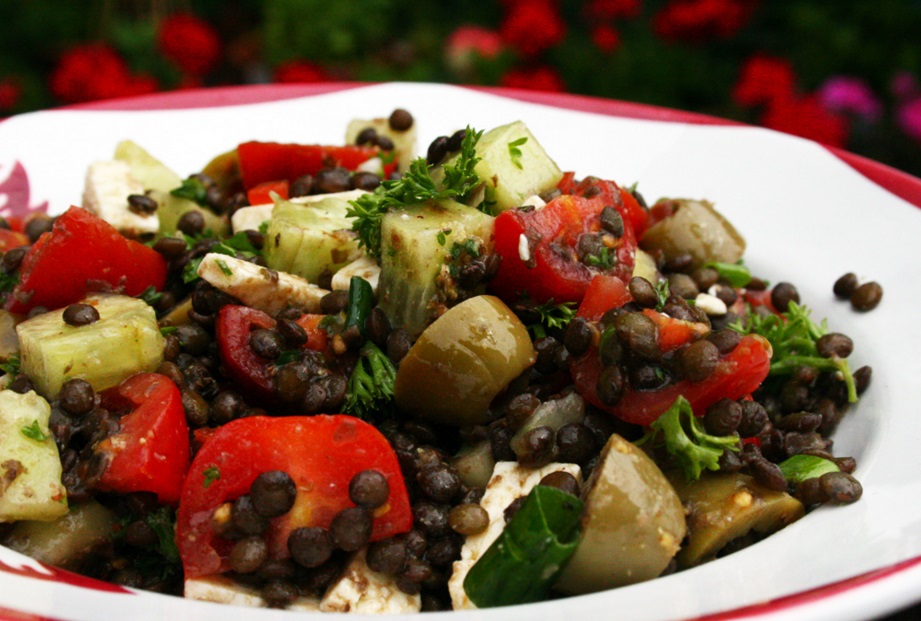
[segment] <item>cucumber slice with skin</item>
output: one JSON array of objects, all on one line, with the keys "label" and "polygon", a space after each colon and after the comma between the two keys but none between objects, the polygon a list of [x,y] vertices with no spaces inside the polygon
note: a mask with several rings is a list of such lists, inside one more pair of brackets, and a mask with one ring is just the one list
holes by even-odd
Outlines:
[{"label": "cucumber slice with skin", "polygon": [[[497,213],[520,206],[530,197],[555,189],[564,174],[546,152],[524,123],[517,121],[493,129],[483,134],[476,146],[476,154],[480,159],[474,169],[484,187],[484,191],[473,195],[482,198],[484,211]],[[443,167],[437,167],[431,174],[437,180],[443,177]],[[447,161],[446,165],[454,164],[455,156]]]},{"label": "cucumber slice with skin", "polygon": [[85,379],[98,391],[116,385],[133,374],[155,370],[163,360],[164,339],[160,332],[154,309],[140,299],[114,294],[96,294],[82,300],[98,309],[100,319],[94,323],[78,327],[69,325],[62,319],[65,308],[45,313],[18,324],[17,331],[21,347],[21,371],[29,377],[38,393],[50,400],[54,400],[65,380],[78,377]]},{"label": "cucumber slice with skin", "polygon": [[468,292],[458,282],[456,276],[465,263],[480,258],[492,251],[495,218],[454,201],[431,202],[387,212],[382,221],[381,272],[379,282],[379,303],[394,327],[402,327],[412,334],[417,334],[452,306],[484,290],[485,285]]},{"label": "cucumber slice with skin", "polygon": [[304,205],[286,201],[279,201],[274,208],[265,236],[266,241],[264,255],[269,268],[297,275],[315,284],[323,273],[333,274],[345,265],[361,256],[356,235],[351,229],[353,220],[346,215],[349,204],[345,199],[331,197]]},{"label": "cucumber slice with skin", "polygon": [[31,391],[23,395],[10,390],[1,390],[0,395],[0,522],[24,520],[53,520],[67,513],[66,491],[61,482],[62,468],[57,448],[48,427],[51,409],[47,401]]}]

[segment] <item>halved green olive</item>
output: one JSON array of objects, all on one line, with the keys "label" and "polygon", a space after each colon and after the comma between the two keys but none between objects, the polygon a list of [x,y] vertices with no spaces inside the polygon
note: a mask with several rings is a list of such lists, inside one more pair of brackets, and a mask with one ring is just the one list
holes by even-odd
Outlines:
[{"label": "halved green olive", "polygon": [[680,567],[694,566],[715,558],[722,548],[732,541],[752,533],[763,538],[804,516],[805,510],[801,502],[785,492],[774,491],[760,485],[746,474],[705,473],[697,481],[688,481],[679,474],[672,477],[675,489],[687,508],[689,537],[686,545],[676,557]]},{"label": "halved green olive", "polygon": [[406,356],[401,360],[395,383],[395,399],[400,408],[420,418],[438,423],[460,426],[483,424],[489,417],[489,404],[503,389],[535,361],[536,354],[525,326],[503,302],[492,296],[479,296],[467,300],[452,308],[424,330]]},{"label": "halved green olive", "polygon": [[660,576],[676,553],[687,531],[683,506],[668,480],[653,460],[633,444],[615,433],[609,439],[602,452],[582,495],[585,505],[581,519],[583,535],[576,552],[564,569],[556,585],[559,590],[569,594],[583,594],[639,582]]},{"label": "halved green olive", "polygon": [[688,253],[692,259],[692,267],[698,267],[708,262],[718,262],[733,263],[741,258],[745,249],[745,241],[728,220],[715,210],[712,204],[706,201],[678,199],[667,201],[673,213],[655,224],[646,231],[641,241],[642,248],[648,252],[662,251],[667,261]]}]

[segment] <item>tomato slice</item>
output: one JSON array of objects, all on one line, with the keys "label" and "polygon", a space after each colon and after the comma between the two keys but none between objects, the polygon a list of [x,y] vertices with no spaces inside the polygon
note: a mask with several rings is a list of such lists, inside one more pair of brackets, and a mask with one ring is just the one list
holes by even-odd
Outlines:
[{"label": "tomato slice", "polygon": [[341,167],[354,171],[363,163],[375,157],[381,157],[385,176],[390,174],[396,167],[396,163],[392,156],[392,152],[383,152],[376,147],[357,146],[353,145],[335,146],[288,144],[269,142],[250,141],[239,145],[237,149],[243,185],[248,190],[262,183],[283,180],[291,182],[306,174],[314,175],[326,166]]},{"label": "tomato slice", "polygon": [[597,196],[607,204],[617,206],[626,220],[630,223],[638,240],[651,224],[649,212],[642,207],[631,192],[612,181],[600,179],[596,177],[587,177],[578,183],[575,179],[574,173],[566,173],[558,184],[558,188],[565,193],[581,196]]},{"label": "tomato slice", "polygon": [[32,246],[23,259],[20,269],[19,283],[4,305],[10,312],[24,313],[36,306],[44,306],[50,309],[60,308],[79,301],[88,293],[96,291],[115,290],[130,296],[138,295],[151,286],[158,290],[163,289],[167,274],[167,263],[159,253],[140,243],[124,237],[111,225],[84,209],[73,206],[56,219],[51,231],[43,234]]},{"label": "tomato slice", "polygon": [[182,491],[177,520],[177,542],[187,579],[229,571],[228,555],[235,542],[218,537],[211,519],[216,508],[249,492],[253,480],[261,473],[272,470],[284,470],[295,482],[298,494],[290,513],[270,520],[268,536],[270,559],[288,558],[287,539],[291,531],[300,527],[316,526],[328,528],[334,516],[343,509],[354,505],[348,497],[349,482],[356,473],[369,469],[377,470],[387,478],[390,489],[389,501],[374,513],[372,542],[410,530],[413,520],[407,489],[394,451],[381,433],[371,425],[348,415],[319,415],[306,417],[251,417],[234,420],[220,428],[202,447],[193,462]]},{"label": "tomato slice", "polygon": [[709,327],[705,324],[677,319],[660,312],[650,309],[644,309],[642,313],[654,321],[657,327],[657,343],[660,350],[664,353],[668,353],[702,338],[709,332]]},{"label": "tomato slice", "polygon": [[710,405],[723,398],[735,400],[742,398],[759,387],[766,377],[770,367],[771,349],[769,343],[760,335],[746,335],[732,352],[722,357],[710,377],[700,382],[682,380],[654,391],[641,391],[628,389],[615,406],[605,405],[598,396],[597,384],[602,368],[597,349],[593,348],[571,362],[570,368],[577,391],[590,403],[626,422],[646,426],[653,422],[681,395],[688,399],[695,414],[700,417]]},{"label": "tomato slice", "polygon": [[0,252],[5,252],[11,249],[28,245],[30,240],[24,233],[8,229],[0,229]]},{"label": "tomato slice", "polygon": [[274,200],[271,194],[273,192],[283,199],[289,199],[289,182],[286,180],[270,181],[261,183],[248,190],[247,195],[248,201],[250,205],[272,204]]},{"label": "tomato slice", "polygon": [[[599,274],[614,275],[626,282],[632,274],[637,246],[637,239],[628,213],[613,183],[607,192],[593,193],[586,191],[586,196],[567,194],[557,197],[541,209],[528,210],[516,209],[503,212],[495,219],[495,249],[502,259],[497,274],[490,284],[491,291],[510,304],[527,297],[537,303],[545,303],[551,300],[556,303],[581,301],[593,277]],[[616,207],[623,221],[623,236],[613,239],[613,247],[605,248],[596,265],[587,265],[578,255],[579,239],[586,234],[599,234],[602,230],[601,213],[607,206]]]},{"label": "tomato slice", "polygon": [[125,493],[138,492],[154,492],[161,503],[174,505],[178,504],[182,483],[190,463],[189,431],[179,389],[168,377],[153,373],[141,373],[127,379],[117,386],[101,392],[101,406],[113,412],[123,413],[118,432],[97,443],[95,450],[107,458],[107,465],[98,485],[99,490]]},{"label": "tomato slice", "polygon": [[[237,305],[226,305],[219,312],[215,324],[218,353],[228,375],[236,384],[241,393],[257,401],[274,403],[276,398],[273,391],[274,363],[258,356],[249,345],[250,332],[258,328],[269,329],[275,327],[277,321],[262,311],[253,308]],[[308,340],[304,347],[317,351],[326,351],[328,344],[328,334],[318,325],[324,315],[312,314],[304,314],[296,321],[307,332]]]}]

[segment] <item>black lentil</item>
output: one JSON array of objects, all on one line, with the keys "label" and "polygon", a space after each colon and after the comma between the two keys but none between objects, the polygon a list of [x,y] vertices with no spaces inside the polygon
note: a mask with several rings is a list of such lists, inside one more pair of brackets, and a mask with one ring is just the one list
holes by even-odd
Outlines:
[{"label": "black lentil", "polygon": [[36,213],[29,218],[24,227],[24,232],[29,239],[31,243],[35,243],[42,234],[52,230],[54,221],[52,217],[43,213]]},{"label": "black lentil", "polygon": [[143,194],[132,194],[127,197],[129,211],[139,215],[149,215],[155,213],[158,207],[158,204],[155,200],[148,196]]},{"label": "black lentil", "polygon": [[580,464],[589,461],[596,449],[593,432],[580,423],[569,423],[559,428],[556,433],[557,459],[563,462]]},{"label": "black lentil", "polygon": [[259,474],[251,484],[250,493],[253,509],[260,515],[267,518],[272,518],[280,516],[288,512],[293,506],[297,493],[297,488],[293,480],[288,473],[278,470],[272,470]]},{"label": "black lentil", "polygon": [[817,352],[822,356],[828,358],[835,356],[842,358],[846,358],[852,353],[854,346],[853,342],[848,336],[838,333],[829,333],[820,337],[816,343]]},{"label": "black lentil", "polygon": [[873,281],[858,286],[851,296],[850,300],[852,307],[856,310],[864,312],[872,310],[878,306],[882,298],[883,292],[882,288],[877,282]]},{"label": "black lentil", "polygon": [[629,282],[628,289],[634,301],[642,308],[655,308],[658,304],[659,298],[655,286],[644,277],[634,276]]},{"label": "black lentil", "polygon": [[349,482],[349,498],[357,505],[372,509],[382,506],[388,500],[390,493],[389,484],[386,477],[378,470],[369,469],[356,473]]},{"label": "black lentil", "polygon": [[728,435],[736,432],[742,420],[743,414],[743,408],[738,402],[724,398],[716,402],[707,409],[703,419],[704,427],[710,434],[717,435]]},{"label": "black lentil", "polygon": [[259,514],[253,506],[252,500],[248,494],[240,497],[231,504],[231,524],[234,529],[245,535],[258,535],[265,531],[269,524],[267,519]]},{"label": "black lentil", "polygon": [[707,340],[699,340],[680,350],[680,363],[682,374],[688,381],[697,382],[705,380],[713,374],[719,361],[719,350],[715,344]]},{"label": "black lentil", "polygon": [[325,168],[317,172],[315,179],[317,193],[334,193],[346,191],[352,189],[351,176],[350,172],[346,169],[341,167]]},{"label": "black lentil", "polygon": [[489,517],[487,512],[484,508],[477,504],[461,504],[452,508],[449,514],[449,523],[451,528],[456,532],[466,536],[478,534],[486,530],[489,524]]},{"label": "black lentil", "polygon": [[82,416],[87,414],[93,410],[96,405],[96,394],[89,382],[81,378],[73,378],[64,382],[61,387],[58,398],[60,402],[60,406],[64,411],[73,416]]},{"label": "black lentil", "polygon": [[391,114],[388,119],[388,125],[392,130],[401,132],[409,130],[414,125],[414,119],[411,113],[406,110],[401,108],[396,108]]},{"label": "black lentil", "polygon": [[580,486],[578,480],[571,473],[561,470],[549,473],[540,480],[539,484],[559,489],[570,494],[578,496],[580,492]]},{"label": "black lentil", "polygon": [[791,303],[800,303],[800,297],[798,291],[794,285],[788,282],[779,282],[773,288],[771,292],[771,302],[777,311],[782,312],[788,311]]},{"label": "black lentil", "polygon": [[852,272],[848,272],[837,279],[834,284],[833,289],[835,296],[841,299],[849,299],[858,286],[858,277]]},{"label": "black lentil", "polygon": [[446,156],[448,152],[447,144],[448,140],[448,136],[439,136],[428,146],[426,157],[426,163],[432,166],[440,164]]},{"label": "black lentil", "polygon": [[77,327],[89,325],[99,320],[100,316],[98,311],[93,305],[78,303],[66,307],[63,313],[63,320],[69,325]]},{"label": "black lentil", "polygon": [[229,555],[228,559],[229,565],[231,570],[238,573],[251,573],[256,571],[264,563],[268,556],[268,548],[264,539],[257,536],[250,536],[236,542]]},{"label": "black lentil", "polygon": [[312,195],[316,189],[316,181],[313,175],[306,174],[299,177],[293,181],[289,189],[289,196],[293,198],[296,197]]},{"label": "black lentil", "polygon": [[189,210],[182,214],[177,222],[177,229],[186,235],[191,236],[199,235],[203,232],[205,225],[205,221],[201,212],[196,210]]},{"label": "black lentil", "polygon": [[295,563],[306,568],[313,568],[321,566],[330,559],[335,547],[329,531],[320,527],[301,527],[291,531],[287,543],[287,547]]},{"label": "black lentil", "polygon": [[372,517],[368,510],[363,507],[348,507],[336,514],[331,523],[329,530],[332,540],[337,547],[346,551],[355,551],[367,544],[371,537],[373,524]]},{"label": "black lentil", "polygon": [[857,501],[862,495],[862,486],[853,476],[845,472],[829,472],[819,477],[819,484],[822,490],[828,498],[828,502],[835,504],[848,504]]}]

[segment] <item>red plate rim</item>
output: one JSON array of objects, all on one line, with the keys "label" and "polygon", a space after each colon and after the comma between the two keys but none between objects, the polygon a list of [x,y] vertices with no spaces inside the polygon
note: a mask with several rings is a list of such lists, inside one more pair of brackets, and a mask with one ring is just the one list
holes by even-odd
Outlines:
[{"label": "red plate rim", "polygon": [[[326,94],[375,85],[362,82],[337,82],[331,83],[277,84],[234,86],[183,90],[79,104],[57,109],[109,111],[175,110],[263,103]],[[744,123],[702,114],[639,103],[572,94],[491,87],[461,85],[462,88],[525,102],[565,109],[633,119],[694,124],[745,127]],[[921,566],[920,556],[850,578],[764,602],[698,617],[690,621],[728,621],[732,619],[748,619],[811,604],[861,588]],[[916,207],[921,208],[921,179],[886,165],[838,148],[822,145],[825,149],[875,184]],[[0,621],[43,620],[50,618],[0,607]],[[0,571],[6,571],[1,564]]]}]

